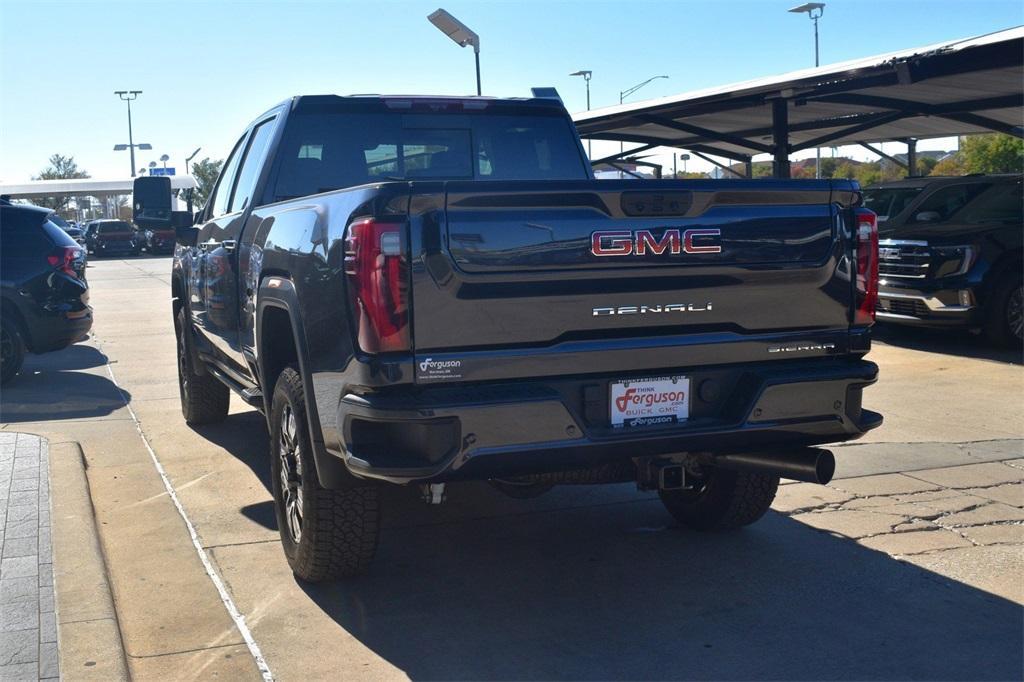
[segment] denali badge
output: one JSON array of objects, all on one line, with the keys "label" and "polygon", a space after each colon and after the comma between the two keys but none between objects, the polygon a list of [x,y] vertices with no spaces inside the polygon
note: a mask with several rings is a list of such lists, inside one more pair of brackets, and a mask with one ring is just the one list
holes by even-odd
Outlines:
[{"label": "denali badge", "polygon": [[787,346],[770,346],[767,350],[768,353],[782,353],[806,351],[827,351],[834,350],[837,346],[833,343],[826,343],[822,344],[803,344]]},{"label": "denali badge", "polygon": [[712,311],[712,302],[707,302],[702,306],[698,306],[694,304],[637,305],[610,307],[598,307],[592,309],[592,316],[629,315],[637,314],[666,313],[703,312]]},{"label": "denali badge", "polygon": [[[644,256],[648,254],[661,255],[667,252],[674,256],[684,252],[688,254],[711,253],[721,253],[721,246],[714,244],[708,244],[708,238],[720,236],[720,229],[690,229],[683,231],[676,229],[666,229],[658,241],[650,230],[630,231],[626,230],[596,231],[591,234],[591,251],[594,256],[604,257],[617,256]],[[699,238],[702,243],[695,245],[694,240]]]}]

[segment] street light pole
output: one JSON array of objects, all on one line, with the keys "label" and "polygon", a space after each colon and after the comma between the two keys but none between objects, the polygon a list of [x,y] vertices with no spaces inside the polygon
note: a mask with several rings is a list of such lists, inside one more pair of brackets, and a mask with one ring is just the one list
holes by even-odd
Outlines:
[{"label": "street light pole", "polygon": [[480,39],[478,35],[463,24],[447,11],[440,8],[426,17],[432,24],[461,47],[472,45],[474,49],[476,72],[477,96],[482,95],[480,69]]},{"label": "street light pole", "polygon": [[185,159],[185,175],[191,175],[189,164],[190,164],[193,158],[195,158],[201,149],[201,147],[195,150],[192,154]]},{"label": "street light pole", "polygon": [[135,159],[134,152],[135,146],[133,140],[131,109],[131,101],[135,100],[142,91],[115,91],[121,100],[127,102],[128,116],[129,143],[131,170],[132,177],[135,177]]},{"label": "street light pole", "polygon": [[[579,76],[583,77],[586,85],[586,106],[588,112],[591,108],[590,89],[590,82],[592,75],[592,71],[588,70],[580,70],[568,75],[573,76]],[[588,138],[587,144],[588,146],[588,157],[592,158],[592,148],[591,150],[592,141]]]},{"label": "street light pole", "polygon": [[[815,68],[820,67],[819,50],[819,39],[818,22],[823,13],[825,7],[825,3],[817,2],[810,2],[787,10],[792,13],[807,13],[809,17],[813,22],[814,30],[815,62]],[[816,156],[815,177],[820,179],[821,175],[821,163],[820,148],[816,148]]]},{"label": "street light pole", "polygon": [[[650,78],[632,87],[620,92],[620,105],[623,104],[626,97],[631,95],[653,81],[659,79],[667,79],[670,77],[666,75],[659,75]],[[620,157],[624,150],[624,147],[622,142],[620,142]]]}]

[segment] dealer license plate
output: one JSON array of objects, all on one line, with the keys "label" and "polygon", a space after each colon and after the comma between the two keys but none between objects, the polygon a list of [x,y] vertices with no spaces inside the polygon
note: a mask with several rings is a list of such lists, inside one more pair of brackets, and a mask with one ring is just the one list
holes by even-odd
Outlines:
[{"label": "dealer license plate", "polygon": [[612,382],[610,388],[610,413],[612,426],[617,427],[643,426],[678,423],[686,421],[689,416],[690,395],[690,378],[683,376],[674,376],[618,381]]}]

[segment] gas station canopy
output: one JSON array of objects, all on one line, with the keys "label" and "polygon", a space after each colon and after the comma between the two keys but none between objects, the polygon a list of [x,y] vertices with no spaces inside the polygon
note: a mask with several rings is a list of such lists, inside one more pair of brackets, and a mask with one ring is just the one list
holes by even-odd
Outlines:
[{"label": "gas station canopy", "polygon": [[912,49],[631,104],[614,106],[575,114],[573,118],[583,138],[637,143],[642,146],[593,162],[597,164],[658,147],[683,148],[703,157],[711,155],[748,163],[756,154],[773,154],[775,177],[789,177],[789,154],[811,148],[898,140],[907,142],[911,152],[917,139],[999,131],[1024,138],[1024,26],[982,36]]}]

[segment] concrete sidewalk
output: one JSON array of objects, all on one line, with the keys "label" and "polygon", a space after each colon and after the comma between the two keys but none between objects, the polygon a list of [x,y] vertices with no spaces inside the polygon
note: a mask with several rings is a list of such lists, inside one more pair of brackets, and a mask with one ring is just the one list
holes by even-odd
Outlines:
[{"label": "concrete sidewalk", "polygon": [[59,671],[50,522],[49,452],[47,441],[37,436],[23,433],[1,432],[0,437],[0,565],[0,680],[22,680],[59,679]]},{"label": "concrete sidewalk", "polygon": [[934,572],[945,577],[1000,596],[1022,605],[1024,601],[1024,458],[834,480],[828,486],[794,483],[780,486],[773,508],[800,522]]}]

